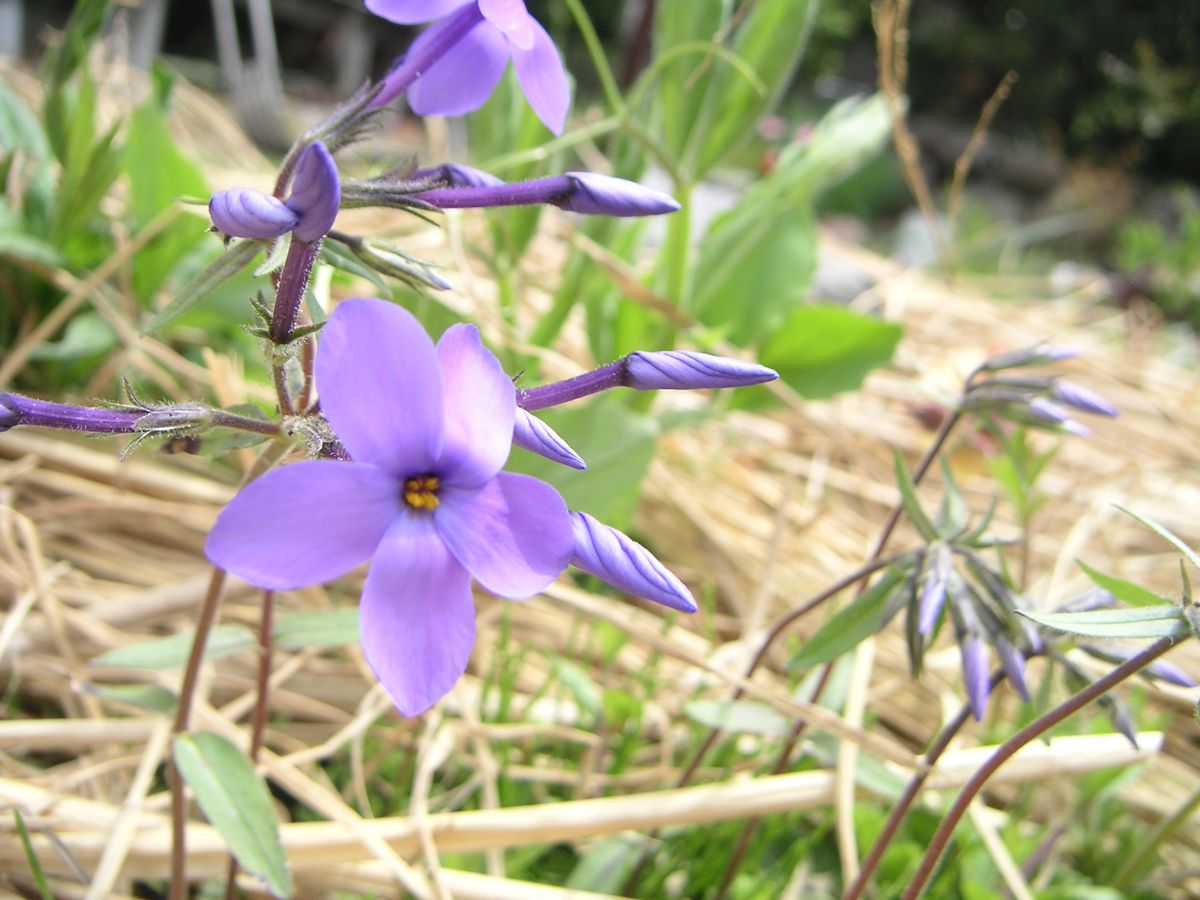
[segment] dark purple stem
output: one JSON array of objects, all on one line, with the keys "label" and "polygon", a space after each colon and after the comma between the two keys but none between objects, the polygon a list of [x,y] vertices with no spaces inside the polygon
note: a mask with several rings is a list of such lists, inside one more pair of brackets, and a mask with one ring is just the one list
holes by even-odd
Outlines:
[{"label": "dark purple stem", "polygon": [[1001,745],[963,788],[930,843],[918,869],[903,896],[903,900],[916,900],[920,897],[955,829],[971,802],[994,773],[1020,749],[1091,702],[1136,673],[1172,648],[1178,641],[1172,638],[1163,638],[1139,654],[1039,718]]},{"label": "dark purple stem", "polygon": [[548,204],[555,205],[567,201],[578,188],[576,181],[566,174],[520,182],[481,187],[470,186],[438,188],[413,194],[412,199],[423,201],[440,209],[461,208],[487,208],[505,206]]},{"label": "dark purple stem", "polygon": [[[472,2],[461,7],[435,26],[437,33],[432,39],[422,43],[419,53],[415,54],[411,51],[396,64],[383,78],[379,92],[367,107],[368,111],[382,108],[408,89],[417,78],[484,20],[477,3]],[[469,77],[469,73],[463,73],[463,77]]]},{"label": "dark purple stem", "polygon": [[136,430],[136,423],[146,413],[141,410],[126,410],[84,407],[41,400],[10,394],[0,394],[0,431],[18,425],[43,427],[91,433],[130,433]]},{"label": "dark purple stem", "polygon": [[596,393],[625,385],[628,356],[596,369],[559,382],[528,389],[517,389],[517,405],[529,411],[550,407],[585,397]]},{"label": "dark purple stem", "polygon": [[320,240],[307,243],[293,239],[280,275],[269,333],[272,340],[277,344],[286,344],[290,339],[310,276],[321,245]]}]

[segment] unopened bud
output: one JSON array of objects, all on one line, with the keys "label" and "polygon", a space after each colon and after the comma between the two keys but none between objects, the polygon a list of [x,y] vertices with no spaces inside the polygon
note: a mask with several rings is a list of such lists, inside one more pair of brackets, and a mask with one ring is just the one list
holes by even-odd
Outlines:
[{"label": "unopened bud", "polygon": [[581,470],[588,468],[583,460],[549,425],[518,406],[514,423],[513,443],[529,451],[566,466]]},{"label": "unopened bud", "polygon": [[585,513],[573,512],[571,517],[574,539],[573,565],[626,592],[684,612],[695,612],[698,608],[689,590],[643,546],[618,530],[605,525]]}]

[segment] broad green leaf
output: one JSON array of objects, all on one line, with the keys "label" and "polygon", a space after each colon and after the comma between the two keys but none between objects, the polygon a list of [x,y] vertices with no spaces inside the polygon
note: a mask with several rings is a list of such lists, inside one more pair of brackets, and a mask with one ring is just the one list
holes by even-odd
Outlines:
[{"label": "broad green leaf", "polygon": [[[113,667],[149,669],[167,669],[180,668],[186,663],[193,640],[193,631],[183,633],[127,646],[105,652],[92,660],[93,665]],[[256,646],[257,640],[252,631],[244,626],[231,624],[216,625],[210,633],[206,646],[204,658],[208,660],[217,659]]]},{"label": "broad green leaf", "polygon": [[273,629],[274,638],[279,646],[291,649],[301,649],[307,647],[324,647],[343,646],[357,643],[359,639],[358,608],[306,611],[289,613],[278,618]]},{"label": "broad green leaf", "polygon": [[585,404],[538,411],[536,415],[544,420],[583,457],[589,468],[586,472],[578,472],[525,451],[517,450],[509,462],[509,469],[546,480],[560,491],[570,509],[587,512],[606,524],[618,528],[627,527],[640,496],[640,486],[654,453],[657,428],[652,420],[635,412],[612,397],[602,397]]},{"label": "broad green leaf", "polygon": [[1170,530],[1150,518],[1118,504],[1117,508],[1129,515],[1149,528],[1181,552],[1196,568],[1200,570],[1200,555]]},{"label": "broad green leaf", "polygon": [[792,729],[792,723],[783,715],[764,703],[750,700],[725,701],[701,699],[686,702],[682,708],[686,716],[702,726],[737,733],[748,733],[772,736],[786,736]]},{"label": "broad green leaf", "polygon": [[88,687],[99,698],[117,701],[150,711],[165,714],[173,714],[177,707],[177,699],[174,693],[161,685],[151,684],[95,684]]},{"label": "broad green leaf", "polygon": [[71,319],[64,331],[63,336],[59,341],[43,343],[32,351],[30,359],[37,361],[70,362],[100,355],[108,352],[117,345],[117,337],[111,326],[98,313],[84,312]]},{"label": "broad green leaf", "polygon": [[61,254],[54,246],[26,232],[14,230],[0,230],[0,257],[9,257],[56,267],[61,265],[63,261]]},{"label": "broad green leaf", "polygon": [[244,240],[227,249],[223,254],[207,266],[190,281],[175,293],[170,303],[157,312],[143,328],[142,333],[147,334],[160,329],[188,311],[220,284],[233,276],[250,264],[263,247],[258,241]]},{"label": "broad green leaf", "polygon": [[[857,389],[872,370],[885,365],[890,361],[904,331],[900,325],[859,314],[838,306],[804,305],[794,311],[784,324],[763,343],[758,354],[759,362],[778,371],[781,379],[801,395],[813,399],[826,399],[839,393]],[[750,405],[756,396],[761,397],[763,389],[759,388],[738,405]]]},{"label": "broad green leaf", "polygon": [[[131,210],[135,227],[141,229],[184,196],[207,197],[210,193],[208,184],[197,166],[182,154],[170,133],[165,110],[158,97],[151,95],[134,113],[130,121],[122,156],[123,168],[129,180]],[[133,285],[136,295],[144,304],[149,301],[189,250],[205,237],[207,227],[199,218],[189,215],[172,222],[138,253],[138,265],[133,269]]]},{"label": "broad green leaf", "polygon": [[759,119],[770,112],[787,86],[803,54],[819,5],[818,0],[758,0],[750,6],[745,20],[736,30],[732,50],[756,75],[762,87],[755,85],[739,68],[718,64],[706,109],[714,111],[695,165],[695,173],[700,176],[718,163],[732,150],[750,138]]},{"label": "broad green leaf", "polygon": [[906,573],[888,570],[869,590],[832,616],[806,643],[799,653],[789,663],[789,668],[806,668],[829,662],[849,651],[878,630],[888,601],[893,591],[904,579]]},{"label": "broad green leaf", "polygon": [[569,692],[581,708],[595,715],[602,711],[602,698],[600,689],[585,670],[579,666],[565,659],[557,658],[552,661],[552,667],[559,681]]},{"label": "broad green leaf", "polygon": [[643,842],[630,836],[617,836],[603,839],[592,845],[586,850],[566,881],[565,888],[569,891],[588,891],[612,895],[620,891],[641,856]]},{"label": "broad green leaf", "polygon": [[1166,598],[1134,583],[1102,573],[1088,565],[1080,560],[1075,561],[1095,584],[1111,593],[1118,599],[1134,607],[1142,607],[1169,602]]},{"label": "broad green leaf", "polygon": [[177,735],[173,742],[174,762],[208,821],[216,828],[243,869],[263,881],[272,894],[278,897],[291,896],[292,884],[269,791],[248,758],[226,738],[211,732]]},{"label": "broad green leaf", "polygon": [[916,488],[899,452],[894,452],[894,471],[904,511],[910,522],[927,542],[937,540],[939,536],[934,526],[921,505],[916,493]]},{"label": "broad green leaf", "polygon": [[1157,606],[1128,609],[1104,609],[1079,612],[1051,613],[1037,613],[1025,610],[1018,610],[1019,614],[1039,624],[1061,631],[1089,637],[1118,638],[1156,638],[1184,636],[1190,631],[1182,610],[1171,603]]}]

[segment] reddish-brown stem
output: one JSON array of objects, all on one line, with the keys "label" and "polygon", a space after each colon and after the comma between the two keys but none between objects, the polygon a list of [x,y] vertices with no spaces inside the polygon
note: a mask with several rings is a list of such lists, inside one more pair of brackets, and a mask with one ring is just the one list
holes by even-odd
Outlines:
[{"label": "reddish-brown stem", "polygon": [[[262,596],[262,606],[258,634],[259,653],[256,683],[256,702],[252,717],[249,759],[256,764],[263,744],[264,733],[269,711],[270,672],[272,668],[273,636],[274,591],[264,590]],[[226,899],[232,900],[235,896],[238,867],[237,860],[231,856],[227,874]]]},{"label": "reddish-brown stem", "polygon": [[[858,900],[911,807],[931,772],[934,765],[970,717],[971,713],[970,703],[965,703],[954,718],[947,723],[926,752],[923,761],[925,767],[914,774],[901,796],[894,805],[884,826],[863,863],[856,878],[843,895],[843,900]],[[989,686],[989,693],[997,688],[1004,677],[1002,670],[992,673]]]},{"label": "reddish-brown stem", "polygon": [[1136,673],[1172,648],[1178,641],[1174,638],[1163,638],[1031,723],[998,748],[962,789],[931,841],[918,869],[903,896],[903,900],[917,900],[922,894],[957,825],[970,804],[993,774],[1020,749],[1091,702]]},{"label": "reddish-brown stem", "polygon": [[[181,685],[176,713],[172,728],[174,734],[185,733],[189,727],[191,710],[208,636],[216,617],[227,574],[221,569],[213,567],[207,591],[197,620],[194,638]],[[171,798],[172,839],[170,900],[183,900],[186,893],[186,832],[187,810],[183,780],[177,768],[173,765],[168,768]]]}]

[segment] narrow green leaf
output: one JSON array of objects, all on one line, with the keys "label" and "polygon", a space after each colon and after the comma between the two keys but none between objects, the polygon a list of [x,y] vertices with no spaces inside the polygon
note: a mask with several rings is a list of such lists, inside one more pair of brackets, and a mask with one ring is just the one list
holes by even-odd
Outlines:
[{"label": "narrow green leaf", "polygon": [[1180,551],[1196,568],[1200,570],[1200,556],[1180,538],[1168,529],[1150,518],[1116,503],[1117,508],[1129,515],[1149,528]]},{"label": "narrow green leaf", "polygon": [[[92,661],[94,665],[113,667],[148,669],[164,669],[181,668],[185,663],[190,652],[194,632],[188,631],[183,633],[127,646],[108,651],[96,657]],[[205,652],[205,660],[217,659],[253,647],[257,643],[254,633],[244,626],[229,624],[215,626],[210,633]]]},{"label": "narrow green leaf", "polygon": [[701,699],[685,702],[683,712],[692,720],[703,726],[738,733],[750,733],[771,736],[784,736],[790,733],[792,725],[787,718],[762,702],[745,700],[727,701]]},{"label": "narrow green leaf", "polygon": [[4,230],[0,232],[0,257],[9,257],[56,267],[61,265],[63,261],[61,254],[55,247],[36,237],[22,231]]},{"label": "narrow green leaf", "polygon": [[359,616],[357,608],[295,612],[280,616],[276,622],[273,631],[275,641],[279,646],[291,649],[300,649],[308,647],[329,647],[351,645],[359,640]]},{"label": "narrow green leaf", "polygon": [[602,698],[600,690],[591,677],[583,668],[565,659],[559,658],[552,661],[552,666],[558,679],[574,698],[581,708],[593,714],[602,712]]},{"label": "narrow green leaf", "polygon": [[[654,93],[659,104],[663,141],[675,159],[682,159],[702,116],[709,87],[718,66],[725,65],[708,56],[702,48],[705,43],[716,47],[714,39],[727,19],[731,8],[729,0],[689,0],[689,2],[658,3],[655,14],[654,46],[656,59],[672,61],[660,65]],[[679,52],[693,45],[696,52]]]},{"label": "narrow green leaf", "polygon": [[932,542],[938,538],[938,534],[931,521],[923,509],[917,496],[915,486],[898,450],[894,455],[894,467],[897,485],[901,495],[902,506],[909,520],[927,542]]},{"label": "narrow green leaf", "polygon": [[13,813],[16,826],[27,862],[42,900],[54,900],[54,896],[49,887],[40,861],[35,852],[24,820],[19,810],[14,808]]},{"label": "narrow green leaf", "polygon": [[878,630],[888,600],[893,590],[904,578],[903,571],[890,570],[868,591],[832,616],[807,642],[801,650],[788,664],[788,668],[806,668],[829,662],[849,651]]},{"label": "narrow green leaf", "polygon": [[194,277],[191,281],[177,291],[169,304],[157,312],[141,330],[144,335],[160,329],[192,308],[217,286],[235,275],[250,263],[262,248],[258,241],[244,240],[231,247]]},{"label": "narrow green leaf", "polygon": [[945,455],[941,459],[943,479],[943,498],[940,505],[936,523],[939,534],[946,539],[952,539],[961,534],[967,526],[969,514],[965,500],[955,478],[950,463]]},{"label": "narrow green leaf", "polygon": [[1107,609],[1062,613],[1037,613],[1018,609],[1019,614],[1039,624],[1064,632],[1091,637],[1116,638],[1154,638],[1183,636],[1190,631],[1180,608],[1172,604],[1130,609]]},{"label": "narrow green leaf", "polygon": [[99,698],[112,700],[135,706],[142,709],[163,714],[173,714],[177,707],[177,699],[174,693],[161,685],[147,684],[92,684],[87,688]]},{"label": "narrow green leaf", "polygon": [[224,737],[211,732],[178,735],[173,741],[173,757],[178,770],[194,793],[196,800],[208,821],[220,832],[230,851],[247,872],[263,880],[271,893],[278,897],[290,896],[292,888],[291,880],[269,791],[249,760],[237,747]]},{"label": "narrow green leaf", "polygon": [[1132,582],[1102,573],[1080,560],[1075,561],[1095,584],[1111,593],[1118,599],[1134,607],[1142,607],[1169,602],[1166,598]]}]

